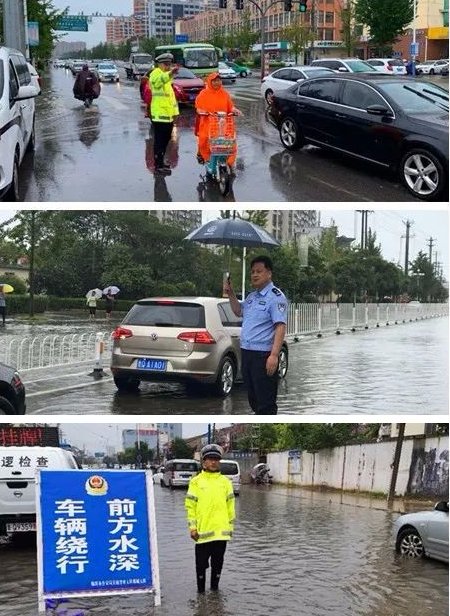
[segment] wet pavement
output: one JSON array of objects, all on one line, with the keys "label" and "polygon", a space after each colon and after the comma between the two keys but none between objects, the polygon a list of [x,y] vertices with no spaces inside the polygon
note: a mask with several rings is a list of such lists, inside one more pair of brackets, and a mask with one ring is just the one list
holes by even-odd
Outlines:
[{"label": "wet pavement", "polygon": [[[289,345],[290,358],[288,375],[280,384],[278,397],[279,413],[295,415],[310,413],[344,414],[349,413],[374,414],[392,413],[403,414],[448,414],[448,318],[438,318],[354,332],[345,331],[339,336],[328,334],[320,339],[309,335]],[[27,414],[111,414],[115,415],[200,414],[249,414],[246,389],[239,383],[232,394],[224,399],[214,397],[204,390],[188,391],[182,384],[142,383],[139,394],[118,394],[108,370],[108,357],[105,361],[106,377],[97,381],[88,375],[94,365],[84,365],[22,372],[27,390]],[[34,334],[106,331],[115,325],[99,321],[93,324],[77,317],[64,321],[56,315],[40,325],[26,326],[10,323],[2,334],[18,336],[20,331],[32,328]]]},{"label": "wet pavement", "polygon": [[321,202],[330,201],[410,201],[414,200],[400,184],[386,172],[309,146],[298,152],[289,152],[283,149],[276,130],[265,120],[265,105],[261,98],[259,78],[240,79],[227,87],[245,116],[238,118],[238,137],[239,153],[233,193],[223,199],[216,187],[201,179],[202,169],[195,160],[196,144],[193,132],[194,114],[192,109],[184,107],[167,154],[172,168],[172,176],[166,179],[153,176],[153,143],[149,135],[149,120],[144,117],[144,107],[140,102],[138,84],[124,79],[118,84],[103,83],[101,95],[92,108],[86,110],[72,95],[73,79],[71,72],[61,69],[52,69],[43,79],[43,93],[37,100],[37,148],[34,155],[26,157],[21,168],[21,200],[26,201],[122,201],[128,202],[181,201],[275,201]]},{"label": "wet pavement", "polygon": [[[162,597],[162,606],[155,609],[149,596],[79,599],[71,605],[84,608],[85,616],[257,616],[297,614],[303,616],[438,616],[448,614],[448,566],[437,561],[406,559],[395,555],[390,537],[391,525],[397,514],[384,510],[384,501],[329,493],[319,493],[274,486],[243,486],[240,497],[236,499],[237,519],[235,534],[227,549],[220,591],[199,598],[195,589],[192,542],[188,536],[183,505],[184,491],[172,491],[155,486],[156,510]],[[37,612],[36,550],[31,546],[0,545],[0,561],[3,565],[0,598],[2,616],[35,616]]]}]

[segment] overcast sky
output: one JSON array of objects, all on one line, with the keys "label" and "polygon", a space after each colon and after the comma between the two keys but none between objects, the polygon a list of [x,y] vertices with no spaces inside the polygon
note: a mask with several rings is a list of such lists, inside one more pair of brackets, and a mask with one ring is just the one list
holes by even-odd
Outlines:
[{"label": "overcast sky", "polygon": [[[69,7],[69,15],[78,15],[82,10],[86,16],[97,12],[103,14],[113,13],[116,17],[121,15],[128,16],[132,14],[133,0],[52,0],[56,9],[62,10]],[[89,30],[87,33],[81,32],[71,32],[64,36],[62,40],[67,41],[85,41],[89,48],[101,42],[106,42],[106,33],[105,18],[93,18],[91,23],[88,26]]]},{"label": "overcast sky", "polygon": [[[378,242],[381,246],[383,255],[387,260],[404,264],[405,239],[401,237],[405,235],[405,220],[414,221],[411,227],[410,254],[410,261],[412,261],[421,249],[428,255],[427,241],[430,236],[434,238],[433,251],[438,251],[438,259],[443,265],[445,278],[449,280],[449,220],[447,211],[438,211],[424,208],[420,210],[377,210],[369,213],[369,225],[376,233]],[[354,210],[342,210],[320,210],[321,226],[328,226],[333,219],[339,228],[339,235],[360,238],[360,214],[355,214]],[[0,208],[0,223],[14,216],[14,210]],[[219,217],[219,210],[209,210],[204,212],[204,221]],[[432,208],[428,204],[425,208]]]},{"label": "overcast sky", "polygon": [[[137,429],[138,424],[140,429],[149,428],[152,424],[144,423],[135,424],[130,423],[112,424],[75,423],[77,424],[64,423],[60,425],[67,442],[71,445],[88,451],[92,453],[96,452],[105,452],[107,446],[112,446],[117,450],[122,450],[122,430],[131,429]],[[183,423],[182,434],[183,438],[187,438],[206,433],[208,429],[208,423],[201,424],[187,423]],[[230,424],[215,424],[217,429]],[[173,418],[167,417],[165,421],[174,423]]]}]

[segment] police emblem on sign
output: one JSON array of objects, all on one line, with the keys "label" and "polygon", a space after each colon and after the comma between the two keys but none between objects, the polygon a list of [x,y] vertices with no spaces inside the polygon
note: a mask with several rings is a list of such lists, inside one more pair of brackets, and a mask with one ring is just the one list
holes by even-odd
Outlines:
[{"label": "police emblem on sign", "polygon": [[284,311],[285,313],[286,308],[286,304],[284,303],[278,303],[278,308],[279,312],[283,313]]}]

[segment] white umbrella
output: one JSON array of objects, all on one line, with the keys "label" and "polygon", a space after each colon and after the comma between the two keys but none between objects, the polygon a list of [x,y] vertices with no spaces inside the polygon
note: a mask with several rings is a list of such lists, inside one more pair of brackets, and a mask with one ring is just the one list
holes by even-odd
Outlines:
[{"label": "white umbrella", "polygon": [[120,291],[120,289],[116,286],[109,286],[105,288],[104,288],[102,293],[104,294],[102,295],[115,295],[119,293]]},{"label": "white umbrella", "polygon": [[96,299],[100,299],[102,297],[103,293],[101,289],[97,288],[89,290],[86,294],[86,298],[95,297]]}]

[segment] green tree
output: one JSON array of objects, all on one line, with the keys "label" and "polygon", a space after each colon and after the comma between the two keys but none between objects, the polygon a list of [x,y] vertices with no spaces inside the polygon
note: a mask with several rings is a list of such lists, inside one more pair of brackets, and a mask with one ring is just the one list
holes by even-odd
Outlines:
[{"label": "green tree", "polygon": [[54,31],[54,29],[61,17],[67,13],[68,9],[62,11],[55,8],[52,0],[27,0],[27,15],[29,21],[35,21],[39,23],[39,45],[30,48],[30,52],[39,64],[44,62],[50,59],[56,41],[62,36],[61,32]]},{"label": "green tree", "polygon": [[254,31],[251,22],[251,14],[247,7],[242,13],[238,28],[234,32],[234,40],[235,48],[240,50],[241,54],[244,58],[248,58],[248,55],[251,48],[259,39],[259,33]]},{"label": "green tree", "polygon": [[226,35],[224,29],[224,27],[219,25],[215,24],[211,31],[211,35],[207,42],[208,42],[218,48],[223,49],[226,45]]},{"label": "green tree", "polygon": [[172,442],[170,448],[170,454],[171,458],[189,459],[193,458],[194,449],[187,445],[186,441],[181,438],[176,437]]},{"label": "green tree", "polygon": [[378,45],[382,49],[388,49],[398,38],[412,22],[414,13],[414,0],[356,0],[355,16],[358,21],[366,26],[369,30],[372,44]]},{"label": "green tree", "polygon": [[280,40],[286,41],[289,45],[291,54],[294,54],[296,64],[297,64],[299,55],[303,52],[310,42],[314,40],[314,33],[310,25],[303,22],[303,14],[297,13],[289,25],[283,28],[280,33]]},{"label": "green tree", "polygon": [[11,285],[14,289],[14,293],[18,295],[22,295],[26,293],[27,288],[25,283],[22,279],[17,276],[13,274],[2,274],[0,277],[0,284],[7,284]]},{"label": "green tree", "polygon": [[362,27],[356,22],[356,2],[353,0],[347,0],[344,6],[339,10],[342,25],[341,34],[342,41],[343,41],[347,56],[351,57],[354,55],[354,51],[362,33]]}]

